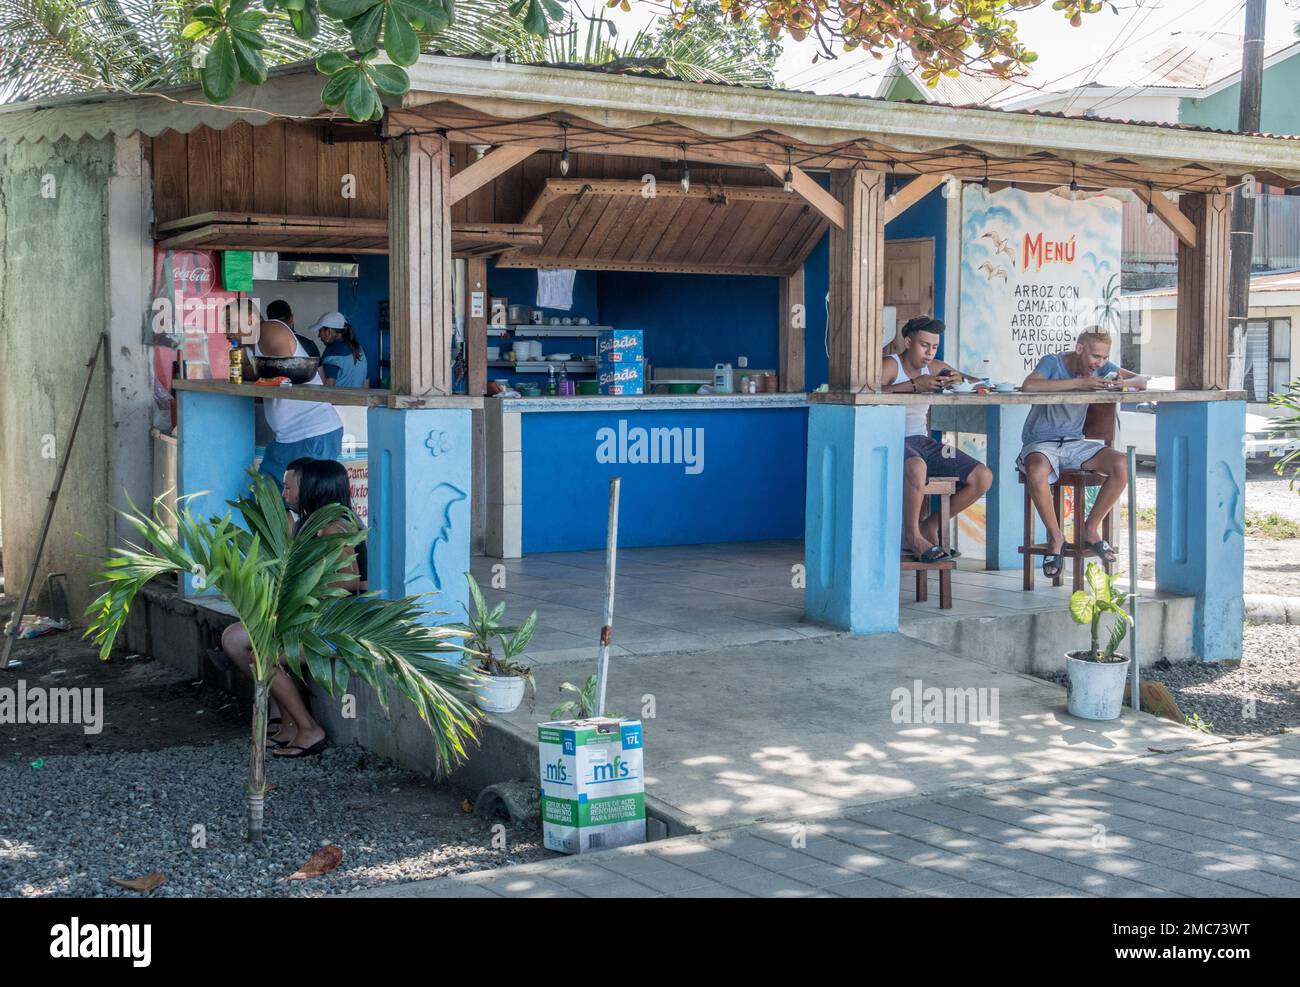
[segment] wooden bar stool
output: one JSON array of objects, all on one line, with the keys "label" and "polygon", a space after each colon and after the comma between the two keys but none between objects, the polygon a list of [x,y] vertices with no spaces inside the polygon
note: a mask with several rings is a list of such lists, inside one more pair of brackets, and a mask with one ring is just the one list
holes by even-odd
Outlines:
[{"label": "wooden bar stool", "polygon": [[[923,563],[914,559],[909,552],[905,552],[900,561],[900,571],[915,571],[916,602],[923,603],[928,601],[928,575],[930,571],[939,571],[940,609],[950,609],[952,605],[951,575],[956,563],[954,559],[933,563]],[[947,546],[950,517],[949,498],[955,494],[957,482],[955,478],[936,478],[928,480],[923,492],[928,506],[930,496],[937,497],[939,501],[939,544],[942,548]]]},{"label": "wooden bar stool", "polygon": [[[1087,512],[1085,501],[1087,488],[1103,485],[1107,475],[1089,470],[1065,470],[1051,487],[1054,510],[1058,525],[1065,532],[1064,489],[1072,490],[1073,526],[1072,537],[1067,537],[1060,553],[1063,559],[1071,559],[1073,566],[1073,590],[1082,590],[1085,563],[1096,558],[1082,542],[1082,534]],[[1036,513],[1023,474],[1019,474],[1019,481],[1024,488],[1024,528],[1022,546],[1019,550],[1024,560],[1023,589],[1028,592],[1034,589],[1035,557],[1051,554],[1047,543],[1034,543]],[[1112,512],[1103,520],[1103,538],[1108,542],[1112,541]],[[1052,581],[1053,586],[1062,586],[1065,568],[1064,563]],[[1112,566],[1105,565],[1108,573]]]}]

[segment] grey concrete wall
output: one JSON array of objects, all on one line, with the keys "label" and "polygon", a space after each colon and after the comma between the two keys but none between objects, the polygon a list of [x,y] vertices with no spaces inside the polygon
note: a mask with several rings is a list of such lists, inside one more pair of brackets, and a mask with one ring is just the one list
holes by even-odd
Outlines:
[{"label": "grey concrete wall", "polygon": [[[107,182],[114,162],[111,142],[88,140],[79,142],[0,145],[0,424],[0,502],[3,506],[6,584],[11,594],[18,592],[32,561],[40,523],[83,386],[85,367],[97,335],[107,329],[108,311],[105,235]],[[108,543],[110,530],[108,452],[109,397],[102,366],[92,387],[38,575],[38,583],[51,570],[68,573],[70,607],[76,617],[93,596],[90,585],[96,562]]]}]

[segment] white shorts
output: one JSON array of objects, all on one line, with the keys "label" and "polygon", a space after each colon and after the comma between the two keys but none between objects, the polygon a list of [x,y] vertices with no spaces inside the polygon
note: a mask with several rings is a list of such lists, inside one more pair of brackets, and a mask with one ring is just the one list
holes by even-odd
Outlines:
[{"label": "white shorts", "polygon": [[1025,461],[1028,456],[1037,453],[1046,457],[1051,465],[1052,471],[1048,482],[1054,484],[1062,471],[1084,469],[1083,464],[1106,448],[1106,444],[1098,440],[1079,438],[1078,439],[1050,440],[1030,443],[1024,446],[1017,460],[1017,468],[1020,472],[1025,473]]}]

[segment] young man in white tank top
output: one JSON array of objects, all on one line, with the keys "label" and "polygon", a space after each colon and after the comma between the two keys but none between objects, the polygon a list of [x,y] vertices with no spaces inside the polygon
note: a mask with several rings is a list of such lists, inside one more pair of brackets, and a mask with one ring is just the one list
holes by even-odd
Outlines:
[{"label": "young man in white tank top", "polygon": [[[960,552],[939,547],[939,519],[936,512],[922,521],[921,512],[925,499],[923,490],[928,478],[949,477],[957,479],[957,491],[950,501],[950,512],[954,518],[981,497],[992,484],[993,472],[972,457],[954,448],[945,446],[929,436],[929,403],[906,404],[904,463],[903,546],[916,560],[929,563],[956,558]],[[945,324],[927,315],[909,320],[899,332],[904,346],[899,354],[884,356],[881,377],[885,393],[934,393],[960,380],[974,380],[936,357]]]},{"label": "young man in white tank top", "polygon": [[[266,420],[276,437],[267,446],[258,471],[282,486],[285,467],[295,459],[304,458],[338,460],[341,456],[343,432],[342,421],[333,405],[322,402],[265,397]],[[276,357],[307,356],[306,352],[289,325],[279,319],[268,319],[261,322],[254,348],[255,355]],[[236,302],[227,308],[228,332],[235,315],[231,314],[242,303]],[[304,386],[324,386],[319,374]]]}]

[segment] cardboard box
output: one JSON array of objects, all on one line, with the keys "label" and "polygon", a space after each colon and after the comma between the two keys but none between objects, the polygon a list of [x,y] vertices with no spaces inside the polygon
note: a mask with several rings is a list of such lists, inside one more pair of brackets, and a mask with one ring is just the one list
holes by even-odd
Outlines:
[{"label": "cardboard box", "polygon": [[544,845],[550,849],[571,854],[646,842],[641,722],[636,720],[590,719],[539,723],[539,748]]},{"label": "cardboard box", "polygon": [[644,360],[643,330],[604,330],[596,338],[596,355],[599,362],[618,363]]},{"label": "cardboard box", "polygon": [[609,363],[604,361],[598,362],[596,376],[599,393],[607,395],[640,395],[644,393],[645,379],[645,363],[639,359],[634,361]]}]

